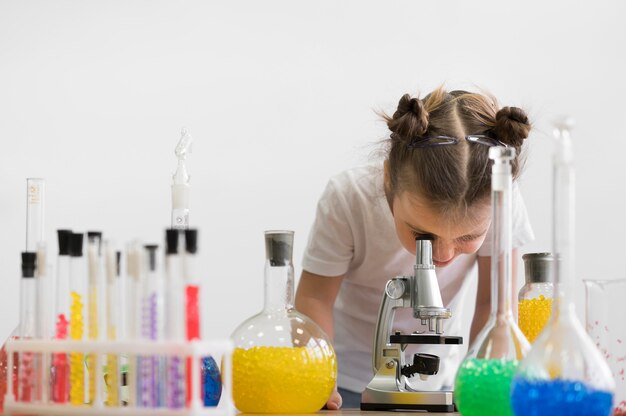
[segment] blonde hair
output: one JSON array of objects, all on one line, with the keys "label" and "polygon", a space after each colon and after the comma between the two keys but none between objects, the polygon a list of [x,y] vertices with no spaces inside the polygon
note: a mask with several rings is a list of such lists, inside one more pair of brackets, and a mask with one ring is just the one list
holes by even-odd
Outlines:
[{"label": "blonde hair", "polygon": [[[459,212],[478,202],[483,202],[490,193],[491,171],[487,145],[466,141],[468,135],[486,135],[516,149],[517,158],[512,162],[513,177],[518,178],[523,162],[522,145],[531,128],[527,115],[523,110],[516,107],[506,107],[499,109],[495,97],[466,91],[446,91],[440,87],[421,100],[406,94],[400,99],[397,109],[392,116],[382,115],[392,133],[388,141],[387,166],[388,171],[387,196],[390,200],[399,192],[408,191],[426,198],[434,207],[447,212]],[[436,136],[449,136],[457,139],[459,143],[452,145],[416,147],[410,145],[417,139],[427,140]]]}]

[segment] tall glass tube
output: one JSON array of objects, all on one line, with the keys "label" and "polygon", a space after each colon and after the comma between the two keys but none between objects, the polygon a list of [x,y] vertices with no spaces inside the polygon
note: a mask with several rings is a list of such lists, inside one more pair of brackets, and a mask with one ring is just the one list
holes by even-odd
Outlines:
[{"label": "tall glass tube", "polygon": [[[65,340],[68,336],[70,312],[70,241],[71,230],[57,230],[59,252],[57,262],[57,270],[55,318],[55,331],[54,338],[60,340]],[[57,403],[65,403],[69,401],[70,385],[70,369],[67,353],[54,353],[52,357],[52,400]]]},{"label": "tall glass tube", "polygon": [[38,178],[27,178],[27,216],[26,239],[26,252],[36,252],[38,244],[44,241],[44,207],[45,185],[44,179]]},{"label": "tall glass tube", "polygon": [[189,227],[189,205],[190,183],[190,176],[187,171],[185,161],[187,156],[191,151],[192,138],[188,133],[186,129],[182,129],[181,133],[181,137],[175,149],[175,153],[177,157],[178,161],[177,169],[173,176],[171,192],[172,200],[172,228],[179,229],[185,229]]},{"label": "tall glass tube", "polygon": [[493,234],[491,264],[491,313],[486,324],[470,347],[466,357],[458,371],[455,382],[455,400],[459,410],[463,416],[495,415],[504,416],[512,415],[509,394],[512,379],[518,364],[529,348],[528,342],[515,322],[512,311],[511,270],[512,233],[511,218],[511,191],[512,185],[511,162],[515,157],[515,149],[507,147],[491,147],[488,155],[494,162],[492,170],[492,230]]},{"label": "tall glass tube", "polygon": [[[70,239],[70,339],[78,341],[83,340],[87,334],[85,334],[87,303],[87,281],[86,270],[83,258],[83,234],[79,233],[71,233]],[[70,352],[70,402],[74,405],[84,405],[87,401],[85,386],[86,376],[84,360],[84,354],[79,352]]]},{"label": "tall glass tube", "polygon": [[[37,287],[35,278],[36,260],[36,253],[32,252],[22,252],[22,259],[21,300],[20,305],[20,339],[37,339],[39,334],[37,311]],[[40,383],[38,363],[38,357],[33,352],[20,352],[20,360],[18,382],[19,396],[19,400],[23,402],[35,402],[39,400]]]},{"label": "tall glass tube", "polygon": [[512,387],[512,404],[516,415],[550,415],[555,416],[564,415],[608,416],[611,411],[615,384],[608,365],[585,331],[576,314],[574,299],[575,270],[574,266],[575,220],[574,175],[573,154],[569,131],[571,124],[566,121],[558,124],[555,129],[557,148],[554,159],[554,174],[553,239],[555,258],[555,294],[551,318],[543,332],[539,335],[527,357],[521,364]]}]

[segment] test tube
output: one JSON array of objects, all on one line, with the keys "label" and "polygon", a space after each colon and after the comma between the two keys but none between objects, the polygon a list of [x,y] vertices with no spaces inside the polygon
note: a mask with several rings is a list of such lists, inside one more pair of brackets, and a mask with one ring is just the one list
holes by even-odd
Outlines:
[{"label": "test tube", "polygon": [[[197,229],[185,229],[185,251],[183,267],[185,286],[185,325],[187,341],[196,340],[200,339],[200,316],[199,293],[200,287],[195,265],[196,261],[197,245]],[[192,405],[192,401],[199,400],[200,396],[200,391],[192,391],[192,386],[197,386],[198,383],[192,384],[192,365],[191,358],[187,358],[187,401],[188,405]]]},{"label": "test tube", "polygon": [[[156,341],[163,339],[163,300],[162,295],[163,291],[157,263],[158,245],[145,245],[146,272],[142,284],[141,334],[143,339]],[[139,375],[138,402],[141,407],[159,407],[164,401],[163,393],[164,385],[161,381],[164,377],[164,364],[159,356],[140,356],[138,362]]]},{"label": "test tube", "polygon": [[[55,289],[50,270],[47,264],[47,250],[45,242],[39,242],[36,257],[37,312],[38,332],[38,337],[45,340],[53,339],[54,315],[54,293]],[[37,382],[40,387],[41,400],[45,403],[48,402],[50,393],[51,359],[51,354],[38,354],[40,362],[39,378]]]},{"label": "test tube", "polygon": [[[184,323],[184,294],[181,259],[179,252],[180,241],[183,234],[181,230],[169,228],[166,232],[166,270],[167,274],[166,331],[167,340],[182,341],[186,339]],[[185,374],[186,368],[185,360],[181,357],[173,356],[167,358],[167,406],[171,408],[181,408],[185,406],[186,400],[185,388],[186,380]]]},{"label": "test tube", "polygon": [[[83,234],[79,233],[71,233],[70,239],[70,339],[77,341],[83,340],[85,336],[87,292],[87,280],[85,267],[83,259]],[[70,402],[74,405],[84,405],[89,400],[86,396],[85,382],[86,375],[84,361],[84,354],[80,352],[70,352]]]},{"label": "test tube", "polygon": [[172,228],[181,229],[186,229],[189,225],[189,212],[190,176],[187,171],[185,161],[187,155],[191,150],[192,137],[188,134],[187,130],[183,128],[181,132],[181,137],[175,149],[175,153],[177,157],[178,161],[177,169],[173,176],[172,181],[171,193],[172,199]]},{"label": "test tube", "polygon": [[[55,339],[62,340],[67,339],[69,326],[70,310],[70,242],[71,230],[57,230],[59,253],[57,263],[56,303]],[[67,353],[53,353],[52,364],[52,400],[57,403],[65,403],[69,401],[70,385],[70,371]]]},{"label": "test tube", "polygon": [[[101,333],[100,329],[101,321],[101,311],[103,304],[101,297],[104,293],[102,279],[103,275],[102,270],[102,258],[101,253],[102,233],[97,231],[87,231],[87,238],[88,281],[88,339],[93,340],[97,340],[101,338]],[[87,372],[88,388],[88,403],[101,403],[101,390],[97,387],[101,380],[96,376],[101,367],[98,363],[98,356],[95,354],[88,354],[86,359],[88,374]]]},{"label": "test tube", "polygon": [[[141,302],[142,300],[140,288],[141,277],[143,273],[142,251],[138,242],[133,242],[127,246],[126,265],[127,269],[126,276],[124,280],[124,291],[126,303],[124,321],[125,330],[124,337],[128,340],[136,340],[141,338],[140,326],[141,308]],[[121,356],[122,365],[127,364],[126,376],[122,375],[122,386],[120,390],[121,400],[133,408],[138,405],[139,394],[136,392],[139,385],[138,368],[139,370],[139,358],[133,355]]]},{"label": "test tube", "polygon": [[[183,266],[183,275],[185,283],[185,321],[187,340],[196,340],[201,339],[201,308],[200,304],[201,288],[199,275],[196,267],[198,242],[198,229],[185,229],[185,252]],[[198,383],[192,384],[192,364],[190,359],[187,360],[187,401],[190,406],[197,407],[193,403],[202,397],[203,406],[217,406],[221,395],[221,379],[218,366],[213,357],[207,356],[201,358],[201,371],[202,391],[191,391],[193,386],[198,386]]]},{"label": "test tube", "polygon": [[[118,317],[117,311],[119,306],[118,300],[118,288],[120,272],[120,264],[121,252],[114,252],[108,243],[105,250],[106,262],[106,271],[107,301],[106,305],[107,339],[112,341],[117,339]],[[106,405],[113,407],[119,406],[119,391],[120,387],[119,376],[119,363],[118,356],[114,354],[107,354],[106,361],[107,374],[106,377]]]},{"label": "test tube", "polygon": [[[34,339],[38,338],[39,333],[37,314],[37,289],[35,277],[36,263],[36,253],[32,252],[22,252],[22,259],[21,300],[20,305],[20,339]],[[35,402],[39,400],[39,369],[37,356],[31,352],[26,351],[19,353],[20,361],[18,376],[18,388],[19,400],[23,402]]]},{"label": "test tube", "polygon": [[38,244],[44,241],[44,209],[45,181],[41,178],[27,178],[27,201],[26,252],[37,252]]}]

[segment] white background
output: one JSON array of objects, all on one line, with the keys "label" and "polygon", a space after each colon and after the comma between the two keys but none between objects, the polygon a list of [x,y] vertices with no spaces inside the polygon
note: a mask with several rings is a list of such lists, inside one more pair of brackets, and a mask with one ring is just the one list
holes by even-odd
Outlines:
[{"label": "white background", "polygon": [[529,139],[528,163],[521,183],[537,238],[524,252],[551,250],[551,209],[550,122],[559,113],[576,117],[577,187],[577,278],[625,277],[623,257],[626,232],[624,185],[626,66],[626,3],[618,1],[296,1],[0,1],[0,338],[4,338],[18,322],[19,254],[24,248],[26,176],[46,178],[46,238],[56,252],[56,228],[99,229],[121,246],[133,238],[159,243],[170,218],[170,181],[176,162],[173,151],[182,125],[187,127],[196,141],[188,164],[193,183],[191,223],[201,229],[201,275],[208,293],[205,299],[205,334],[227,337],[237,324],[262,308],[263,229],[283,228],[296,230],[295,260],[298,267],[319,196],[328,178],[341,170],[372,161],[372,153],[387,132],[375,111],[392,112],[402,93],[426,93],[443,82],[450,88],[488,89],[505,105],[518,105],[528,110],[535,127]]}]

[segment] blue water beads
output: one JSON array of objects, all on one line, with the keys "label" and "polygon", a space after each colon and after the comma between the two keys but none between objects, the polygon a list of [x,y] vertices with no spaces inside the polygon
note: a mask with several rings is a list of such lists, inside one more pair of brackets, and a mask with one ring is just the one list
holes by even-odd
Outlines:
[{"label": "blue water beads", "polygon": [[511,392],[511,403],[515,416],[609,416],[611,412],[613,397],[612,393],[591,388],[581,382],[558,379],[552,380],[536,380],[530,381],[521,377],[515,377]]},{"label": "blue water beads", "polygon": [[203,402],[204,406],[217,406],[221,397],[222,387],[221,375],[217,364],[211,356],[202,358],[202,366],[201,370],[203,386]]}]

